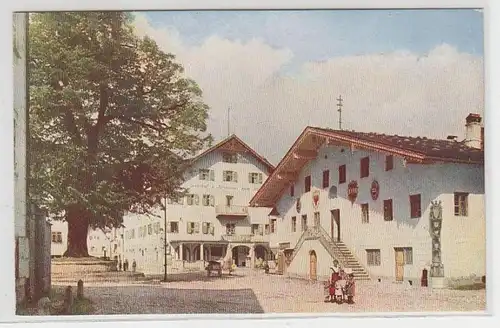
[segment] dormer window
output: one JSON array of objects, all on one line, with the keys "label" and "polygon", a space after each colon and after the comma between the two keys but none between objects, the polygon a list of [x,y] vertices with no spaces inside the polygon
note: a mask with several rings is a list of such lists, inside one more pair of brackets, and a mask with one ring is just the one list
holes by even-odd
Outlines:
[{"label": "dormer window", "polygon": [[238,158],[237,154],[233,153],[223,153],[223,162],[228,163],[237,163],[237,158]]}]

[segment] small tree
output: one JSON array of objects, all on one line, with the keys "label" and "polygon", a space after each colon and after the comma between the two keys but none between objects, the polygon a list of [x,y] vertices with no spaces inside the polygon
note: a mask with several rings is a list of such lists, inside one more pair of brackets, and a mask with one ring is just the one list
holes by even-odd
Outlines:
[{"label": "small tree", "polygon": [[150,38],[139,39],[133,32],[132,15],[120,12],[55,12],[31,14],[29,33],[29,134],[30,196],[68,223],[68,247],[65,256],[80,257],[88,256],[87,241],[88,228],[118,227],[125,212],[148,213],[159,204],[164,196],[177,197],[183,192],[180,188],[187,159],[211,142],[211,137],[205,133],[209,107],[201,101],[201,92],[196,83],[182,76],[183,68],[175,62],[172,54],[162,52]]}]

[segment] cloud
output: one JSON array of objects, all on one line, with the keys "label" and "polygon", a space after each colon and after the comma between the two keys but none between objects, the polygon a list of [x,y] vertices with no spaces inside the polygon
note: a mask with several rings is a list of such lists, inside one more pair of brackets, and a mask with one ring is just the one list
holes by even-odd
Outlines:
[{"label": "cloud", "polygon": [[198,82],[203,91],[206,103],[211,106],[209,130],[217,139],[227,136],[227,108],[231,107],[231,130],[274,163],[278,162],[304,128],[308,125],[334,128],[338,128],[338,113],[336,107],[336,99],[340,93],[344,99],[343,122],[344,129],[436,138],[444,138],[450,134],[463,137],[465,118],[471,112],[483,114],[484,103],[483,64],[481,57],[459,52],[452,46],[445,44],[439,45],[424,55],[401,51],[391,53],[338,57],[319,62],[303,62],[295,75],[285,74],[284,69],[292,60],[294,54],[288,49],[276,49],[257,38],[245,42],[228,40],[214,35],[207,38],[198,46],[189,46],[174,28],[155,29],[148,22],[145,16],[138,14],[135,23],[137,34],[151,36],[164,51],[172,52],[186,69],[186,74]]}]

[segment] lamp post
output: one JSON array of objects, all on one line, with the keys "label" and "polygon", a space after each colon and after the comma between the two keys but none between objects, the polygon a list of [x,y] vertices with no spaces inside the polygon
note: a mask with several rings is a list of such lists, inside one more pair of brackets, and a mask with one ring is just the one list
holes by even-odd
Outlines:
[{"label": "lamp post", "polygon": [[167,234],[167,197],[165,197],[164,200],[164,237],[163,235],[164,242],[163,247],[164,245],[164,276],[163,281],[166,282],[167,282],[167,249],[168,245]]}]

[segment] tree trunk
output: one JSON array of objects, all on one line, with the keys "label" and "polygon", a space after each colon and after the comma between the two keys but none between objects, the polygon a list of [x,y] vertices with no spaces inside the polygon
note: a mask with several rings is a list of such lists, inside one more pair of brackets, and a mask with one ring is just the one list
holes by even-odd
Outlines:
[{"label": "tree trunk", "polygon": [[85,210],[72,208],[67,211],[66,220],[68,224],[68,234],[67,249],[63,256],[68,257],[89,257],[87,245],[87,239],[89,224],[90,220],[88,214]]}]

